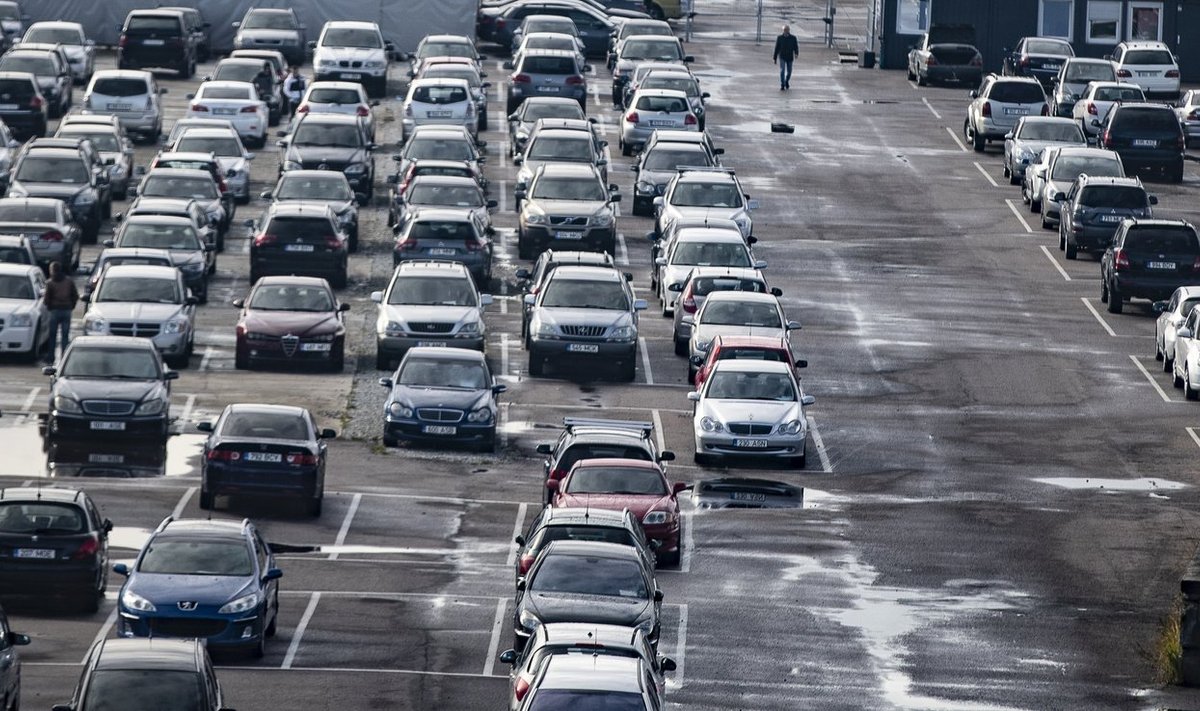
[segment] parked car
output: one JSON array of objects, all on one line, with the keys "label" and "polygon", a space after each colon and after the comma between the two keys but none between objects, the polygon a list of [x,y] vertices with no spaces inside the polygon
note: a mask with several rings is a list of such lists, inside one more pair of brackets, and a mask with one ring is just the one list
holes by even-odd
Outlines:
[{"label": "parked car", "polygon": [[177,368],[185,368],[194,349],[195,333],[195,299],[184,285],[182,273],[173,266],[115,265],[107,268],[100,277],[84,315],[83,333],[87,335],[123,335],[138,336],[150,340],[168,363]]},{"label": "parked car", "polygon": [[30,21],[30,17],[22,7],[20,2],[16,0],[1,0],[0,5],[0,27],[7,42],[11,42],[22,36]]},{"label": "parked car", "polygon": [[463,348],[422,346],[409,348],[393,376],[379,379],[379,384],[390,391],[384,409],[383,443],[394,447],[402,441],[410,442],[471,444],[480,452],[491,453],[495,450],[498,413],[496,397],[507,389],[506,385],[496,383],[482,352]]},{"label": "parked car", "polygon": [[474,210],[423,208],[409,211],[403,224],[397,228],[396,239],[393,249],[393,265],[406,261],[447,260],[465,265],[478,285],[485,286],[490,283],[492,274],[493,246],[486,225]]},{"label": "parked car", "polygon": [[670,285],[683,282],[696,267],[717,267],[762,270],[767,263],[755,259],[750,247],[737,231],[726,226],[698,227],[680,227],[678,232],[663,249],[662,254],[654,259],[654,280],[664,316],[673,316],[680,292],[671,290]]},{"label": "parked car", "polygon": [[117,116],[128,134],[140,136],[145,143],[156,143],[162,133],[163,111],[161,96],[167,93],[167,88],[160,88],[153,75],[147,71],[121,70],[97,70],[85,91],[82,107],[85,113]]},{"label": "parked car", "polygon": [[310,84],[295,109],[295,119],[304,114],[330,113],[349,114],[357,117],[369,141],[374,142],[376,129],[372,108],[380,102],[368,98],[366,91],[361,84],[354,82],[341,82],[327,81]]},{"label": "parked car", "polygon": [[211,24],[206,21],[198,8],[185,6],[160,6],[159,9],[178,11],[183,15],[185,29],[191,37],[196,46],[196,62],[208,62],[211,58],[212,52],[209,31]]},{"label": "parked car", "polygon": [[403,103],[402,127],[406,138],[417,125],[452,125],[465,127],[474,139],[478,130],[478,120],[476,112],[476,100],[466,79],[444,78],[419,78],[410,81],[407,95]]},{"label": "parked car", "polygon": [[960,82],[976,86],[982,80],[983,56],[975,46],[975,31],[973,27],[961,25],[932,25],[908,51],[907,78],[921,86],[931,83]]},{"label": "parked car", "polygon": [[464,164],[482,187],[486,187],[487,182],[483,175],[482,164],[488,159],[482,153],[482,146],[478,145],[466,129],[447,126],[416,126],[399,154],[393,154],[393,161],[397,163],[397,171],[389,179],[389,183],[399,184],[401,176],[407,176],[414,163],[418,161],[448,161]]},{"label": "parked car", "polygon": [[614,268],[613,256],[607,252],[594,252],[571,250],[562,250],[546,249],[536,258],[532,268],[519,267],[515,272],[521,292],[522,300],[522,315],[521,336],[523,343],[528,337],[528,327],[532,306],[524,301],[524,295],[536,295],[544,286],[551,273],[561,265],[596,266]]},{"label": "parked car", "polygon": [[1074,50],[1070,42],[1062,39],[1043,37],[1023,37],[1011,51],[1005,50],[1002,73],[1006,76],[1026,76],[1036,78],[1047,88],[1051,81],[1058,73],[1064,61],[1075,56]]},{"label": "parked car", "polygon": [[278,50],[284,54],[290,64],[301,65],[305,62],[307,48],[306,25],[300,21],[294,9],[290,8],[261,8],[255,7],[247,10],[240,21],[232,24],[237,31],[234,38],[234,49],[251,49],[260,48]]},{"label": "parked car", "polygon": [[513,159],[514,164],[520,165],[515,183],[517,191],[527,187],[540,166],[550,163],[579,163],[593,165],[599,171],[602,182],[608,182],[608,161],[605,149],[607,142],[597,137],[592,124],[585,121],[557,119],[541,119],[537,123],[524,152],[521,156]]},{"label": "parked car", "polygon": [[[0,72],[0,118],[12,132],[12,138],[24,138],[44,136],[47,132],[49,108],[34,75],[28,72]],[[11,143],[6,141],[9,148],[16,148]]]},{"label": "parked car", "polygon": [[76,22],[54,21],[45,21],[32,24],[25,32],[21,42],[22,46],[36,43],[60,45],[66,54],[74,83],[79,84],[86,83],[91,77],[94,71],[95,51],[95,42],[87,37],[83,25]]},{"label": "parked car", "polygon": [[129,12],[122,27],[118,43],[117,66],[119,70],[151,68],[170,69],[176,71],[181,79],[188,79],[194,75],[198,57],[197,38],[183,12],[169,9],[136,9]]},{"label": "parked car", "polygon": [[139,704],[147,708],[163,708],[178,704],[197,711],[218,711],[225,708],[221,686],[218,682],[204,641],[197,639],[125,639],[101,638],[95,641],[87,653],[81,674],[70,702],[56,707],[61,709],[103,708],[130,704],[129,697],[130,689],[137,688]]},{"label": "parked car", "polygon": [[113,199],[122,200],[126,199],[133,174],[134,150],[123,129],[118,125],[114,127],[110,125],[78,123],[60,124],[55,136],[56,138],[77,139],[85,139],[91,142],[99,154],[104,164]]},{"label": "parked car", "polygon": [[0,608],[0,700],[15,709],[19,703],[21,688],[21,669],[20,656],[15,648],[21,646],[25,646],[31,643],[30,638],[26,635],[13,631],[2,608]]},{"label": "parked car", "polygon": [[78,150],[50,146],[38,147],[28,143],[18,156],[12,172],[13,178],[8,194],[9,198],[49,198],[61,200],[67,205],[73,220],[81,226],[85,241],[94,242],[111,199],[106,176],[97,174],[85,156]]},{"label": "parked car", "polygon": [[696,370],[695,359],[708,351],[717,335],[728,335],[760,336],[790,340],[791,331],[800,329],[800,323],[787,319],[777,297],[772,294],[754,292],[720,291],[709,295],[695,315],[688,344],[689,367],[688,380],[694,383]]},{"label": "parked car", "polygon": [[326,280],[312,277],[294,276],[267,276],[256,280],[246,298],[235,299],[232,303],[240,312],[236,328],[235,353],[235,367],[244,370],[260,364],[280,366],[300,366],[315,365],[340,373],[344,366],[346,331],[343,314],[350,310],[350,304],[338,301]]},{"label": "parked car", "polygon": [[1126,219],[1119,226],[1111,244],[1101,259],[1101,301],[1108,304],[1109,313],[1121,313],[1124,303],[1132,298],[1144,298],[1156,301],[1167,297],[1180,287],[1196,283],[1200,276],[1200,244],[1195,227],[1185,220],[1147,219]]},{"label": "parked car", "polygon": [[118,248],[113,247],[103,249],[92,264],[81,267],[80,273],[86,275],[88,279],[81,290],[81,297],[85,300],[89,300],[105,269],[111,265],[125,264],[151,266],[174,266],[173,258],[170,251],[164,249],[131,247]]},{"label": "parked car", "polygon": [[1101,128],[1099,145],[1118,154],[1125,169],[1135,173],[1139,169],[1161,171],[1172,182],[1179,183],[1183,182],[1186,145],[1186,135],[1172,108],[1161,104],[1143,103],[1123,103],[1112,108]]},{"label": "parked car", "polygon": [[178,269],[184,281],[185,287],[202,303],[207,301],[209,276],[215,272],[215,246],[202,240],[193,220],[189,217],[156,215],[138,215],[125,218],[117,229],[113,239],[104,241],[104,247],[164,249],[171,254],[174,267]]},{"label": "parked car", "polygon": [[1003,175],[1014,185],[1021,184],[1027,167],[1043,149],[1053,146],[1087,146],[1087,141],[1083,132],[1071,119],[1047,116],[1022,116],[1017,122],[1015,126],[1005,137]]},{"label": "parked car", "polygon": [[1120,223],[1127,218],[1151,218],[1152,206],[1158,203],[1156,196],[1149,195],[1138,178],[1094,177],[1084,174],[1078,177],[1067,193],[1054,196],[1060,204],[1059,246],[1069,260],[1075,259],[1079,250],[1101,252],[1108,247]]},{"label": "parked car", "polygon": [[1049,105],[1038,80],[1015,77],[1002,77],[992,74],[986,77],[979,89],[970,92],[973,101],[969,104],[963,130],[965,139],[976,152],[983,152],[988,142],[1004,138],[1014,127],[1018,119],[1025,116],[1049,116]]},{"label": "parked car", "polygon": [[508,117],[509,127],[508,133],[509,137],[510,154],[514,158],[523,154],[526,143],[536,121],[543,118],[587,119],[578,101],[565,97],[539,96],[526,99],[515,110],[510,112]]},{"label": "parked car", "polygon": [[1180,286],[1171,296],[1169,300],[1153,303],[1153,310],[1159,314],[1155,326],[1155,360],[1163,362],[1163,372],[1172,372],[1175,354],[1175,344],[1177,331],[1196,305],[1200,305],[1200,286]]},{"label": "parked car", "polygon": [[623,509],[619,511],[587,506],[577,508],[544,506],[526,530],[525,534],[516,536],[514,540],[518,548],[514,563],[515,578],[519,580],[522,576],[526,575],[542,549],[555,540],[573,540],[598,541],[628,546],[637,551],[652,568],[656,563],[656,556],[639,518],[635,517],[631,511]]},{"label": "parked car", "polygon": [[1098,136],[1109,112],[1116,105],[1122,103],[1140,103],[1145,101],[1145,97],[1140,87],[1132,84],[1113,82],[1090,82],[1081,94],[1072,111],[1072,117],[1080,126],[1088,138]]},{"label": "parked car", "polygon": [[[649,422],[626,421],[607,419],[569,417],[563,419],[563,430],[554,443],[543,442],[536,446],[537,453],[548,456],[543,462],[545,480],[561,480],[577,461],[592,458],[611,458],[634,459],[658,462],[674,461],[676,455],[670,450],[660,450],[654,439],[654,425]],[[543,487],[544,504],[550,502],[549,487]]]},{"label": "parked car", "polygon": [[616,220],[614,206],[621,197],[616,185],[605,186],[596,167],[592,165],[565,163],[550,163],[540,167],[527,188],[515,190],[515,197],[521,201],[518,222],[518,252],[521,259],[532,259],[539,253],[557,243],[567,243],[576,248],[586,248],[616,254]]},{"label": "parked car", "polygon": [[807,367],[807,360],[795,359],[789,338],[783,337],[732,335],[724,335],[718,334],[713,340],[703,357],[698,356],[691,359],[691,363],[698,368],[694,377],[694,384],[701,387],[716,363],[722,360],[733,360],[740,359],[762,361],[775,361],[785,363],[794,370]]},{"label": "parked car", "polygon": [[694,58],[686,53],[680,40],[672,35],[668,36],[656,35],[641,35],[625,39],[615,48],[612,69],[613,77],[611,91],[612,105],[622,105],[628,84],[632,78],[634,69],[638,64],[648,62],[671,64],[679,64],[678,69],[686,71],[685,64],[693,62]]},{"label": "parked car", "polygon": [[414,346],[453,347],[484,351],[486,339],[486,329],[482,310],[493,301],[490,294],[480,294],[466,266],[451,262],[401,262],[396,268],[386,290],[371,293],[370,298],[379,305],[376,323],[376,368],[388,370]]},{"label": "parked car", "polygon": [[214,81],[203,82],[194,93],[186,95],[190,102],[185,118],[199,118],[211,116],[222,117],[232,123],[239,138],[261,149],[266,143],[268,126],[270,125],[268,104],[263,101],[252,84],[242,81]]},{"label": "parked car", "polygon": [[719,267],[694,267],[684,280],[667,285],[667,290],[680,294],[673,316],[673,338],[675,355],[688,356],[688,344],[690,340],[695,316],[710,294],[723,291],[770,294],[779,297],[783,292],[777,288],[769,288],[761,272],[755,269]]},{"label": "parked car", "polygon": [[[410,166],[410,173],[414,174],[402,191],[393,192],[390,200],[388,222],[392,224],[394,233],[401,231],[414,213],[422,210],[443,208],[470,214],[481,227],[483,235],[490,237],[494,231],[491,221],[491,212],[497,205],[496,201],[486,199],[484,191],[475,179],[462,174],[446,175],[442,173],[457,172],[453,166],[450,170],[441,170],[451,166],[436,165],[431,161],[417,161]],[[465,164],[457,164],[455,168],[467,171]],[[434,170],[426,172],[431,166]]]},{"label": "parked car", "polygon": [[377,24],[372,22],[346,21],[330,21],[325,23],[317,40],[308,44],[313,54],[314,80],[319,81],[354,81],[363,83],[370,96],[382,96],[386,91],[389,60],[394,48],[389,41],[384,40]]},{"label": "parked car", "polygon": [[135,196],[165,198],[197,201],[204,209],[210,223],[217,231],[217,251],[224,250],[224,238],[229,229],[236,210],[236,202],[233,193],[229,191],[218,160],[213,153],[185,153],[161,152],[155,158],[139,185],[130,188],[130,195]]},{"label": "parked car", "polygon": [[335,290],[346,288],[348,280],[349,237],[342,229],[336,215],[326,202],[298,202],[271,203],[259,221],[250,221],[248,225],[253,233],[250,249],[250,281],[255,284],[260,277],[273,274],[310,276],[326,278]]},{"label": "parked car", "polygon": [[462,80],[467,82],[474,105],[474,112],[477,119],[477,132],[487,130],[489,126],[488,113],[488,89],[492,86],[491,82],[482,80],[487,74],[480,71],[476,64],[465,58],[434,58],[430,61],[445,59],[457,61],[439,61],[425,66],[418,78],[431,80],[444,79]]},{"label": "parked car", "polygon": [[1055,116],[1070,116],[1081,95],[1089,83],[1097,81],[1114,82],[1118,81],[1114,65],[1109,60],[1081,57],[1073,57],[1065,60],[1057,75],[1050,82],[1054,89],[1051,99]]},{"label": "parked car", "polygon": [[17,353],[26,355],[31,361],[43,352],[48,341],[50,328],[49,312],[42,298],[44,291],[45,277],[36,265],[14,264],[0,261],[0,319],[4,323],[3,338],[0,342],[0,353]]},{"label": "parked car", "polygon": [[575,99],[586,112],[587,100],[587,82],[584,75],[588,65],[580,66],[574,53],[555,50],[527,50],[519,59],[519,64],[512,64],[512,72],[507,83],[506,113],[513,114],[525,99],[537,96],[560,96]]},{"label": "parked car", "polygon": [[50,118],[59,118],[69,110],[73,102],[73,95],[71,69],[64,51],[57,45],[29,45],[22,43],[0,57],[0,72],[26,72],[34,75],[42,95],[47,103]]},{"label": "parked car", "polygon": [[1113,151],[1096,148],[1080,147],[1052,147],[1043,150],[1038,161],[1027,170],[1023,184],[1031,212],[1041,212],[1041,226],[1046,230],[1058,225],[1060,206],[1054,199],[1060,193],[1064,193],[1081,174],[1097,177],[1126,177],[1120,156]]},{"label": "parked car", "polygon": [[216,159],[221,171],[222,180],[237,202],[244,204],[249,202],[250,162],[256,158],[255,154],[247,151],[237,133],[222,129],[193,128],[181,135],[171,147],[171,151],[183,153],[211,153]]},{"label": "parked car", "polygon": [[1180,88],[1180,73],[1178,63],[1167,45],[1159,41],[1131,41],[1119,43],[1107,58],[1113,62],[1119,80],[1126,80],[1143,88],[1147,98],[1175,101],[1179,98]]},{"label": "parked car", "polygon": [[[260,116],[262,126],[275,126],[287,108],[287,100],[283,90],[283,78],[276,71],[271,61],[260,57],[229,57],[219,61],[211,74],[205,77],[200,89],[210,82],[221,82],[225,89],[229,89],[228,84],[249,84],[254,88],[254,94],[248,97],[239,92],[232,96],[217,96],[213,98],[235,98],[242,101],[260,101],[265,105],[266,111],[265,116]],[[237,124],[241,123],[236,119],[245,106],[237,106],[238,113],[221,113]]]},{"label": "parked car", "polygon": [[651,89],[641,88],[631,97],[629,110],[622,115],[619,144],[623,156],[629,156],[635,151],[641,149],[648,140],[652,132],[658,129],[677,129],[699,131],[699,123],[686,94],[681,91],[666,89]]},{"label": "parked car", "polygon": [[365,195],[353,192],[348,181],[343,173],[326,170],[296,170],[283,173],[273,190],[261,192],[260,197],[273,203],[303,202],[312,203],[325,203],[334,211],[340,227],[348,236],[348,247],[350,252],[357,252],[359,235],[358,206],[365,202]]},{"label": "parked car", "polygon": [[68,273],[73,273],[78,268],[82,250],[83,234],[75,222],[66,204],[61,200],[48,197],[33,198],[0,198],[0,235],[7,235],[25,239],[35,256],[35,263],[47,269],[50,262],[58,261]]},{"label": "parked car", "polygon": [[655,233],[662,235],[673,222],[691,218],[700,218],[730,220],[736,223],[743,238],[748,239],[753,233],[753,221],[750,213],[759,206],[744,190],[733,171],[725,168],[709,169],[690,168],[676,173],[664,190],[663,195],[654,199],[653,203],[655,214]]},{"label": "parked car", "polygon": [[282,148],[280,174],[291,170],[310,169],[336,170],[344,173],[355,193],[363,193],[368,200],[373,196],[375,168],[373,152],[377,146],[370,141],[356,117],[327,113],[308,113],[299,118],[289,135],[276,143]]},{"label": "parked car", "polygon": [[1200,334],[1200,312],[1193,308],[1176,332],[1173,354],[1170,370],[1174,387],[1183,389],[1185,400],[1196,400],[1200,395]]},{"label": "parked car", "polygon": [[[574,653],[553,653],[546,647],[523,654],[528,677],[516,676],[509,709],[559,709],[561,704],[581,699],[598,708],[655,709],[664,708],[662,683],[655,652],[642,642],[637,650],[616,651],[629,648],[628,644],[610,648],[600,640],[626,639],[630,632],[626,626],[623,637],[619,632],[601,637],[601,628],[623,629],[619,626],[552,623],[555,629],[568,625],[576,630],[575,640],[583,640],[582,648],[576,647]],[[516,651],[504,656],[516,660]],[[662,666],[668,666],[663,657]]]}]

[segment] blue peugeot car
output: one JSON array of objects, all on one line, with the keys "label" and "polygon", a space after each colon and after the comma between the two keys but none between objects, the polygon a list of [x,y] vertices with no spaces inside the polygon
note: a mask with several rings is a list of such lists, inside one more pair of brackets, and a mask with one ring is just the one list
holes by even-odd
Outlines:
[{"label": "blue peugeot car", "polygon": [[119,637],[202,638],[211,649],[227,648],[248,650],[255,658],[264,656],[266,638],[275,635],[278,611],[278,581],[282,574],[269,547],[250,520],[236,521],[176,520],[168,516],[153,533],[131,568],[123,564],[114,565],[114,572],[128,577],[119,596],[117,630]]}]

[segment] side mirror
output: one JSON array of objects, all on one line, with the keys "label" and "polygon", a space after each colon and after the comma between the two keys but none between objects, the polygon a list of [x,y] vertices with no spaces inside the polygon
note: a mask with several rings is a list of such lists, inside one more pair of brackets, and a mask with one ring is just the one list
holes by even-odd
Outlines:
[{"label": "side mirror", "polygon": [[514,274],[516,278],[526,280],[531,278],[531,274],[528,268],[522,267],[516,270]]},{"label": "side mirror", "polygon": [[533,306],[536,301],[536,294],[525,294],[522,300],[524,305]]},{"label": "side mirror", "polygon": [[178,371],[172,370],[167,370],[164,374],[164,379],[169,381],[178,380],[180,375]]},{"label": "side mirror", "polygon": [[338,309],[339,312],[347,312],[351,310],[351,304],[346,302],[342,302],[344,303],[339,304]]},{"label": "side mirror", "polygon": [[758,260],[753,263],[753,268],[757,270],[762,270],[767,268],[767,262],[762,260]]},{"label": "side mirror", "polygon": [[185,95],[185,98],[190,99],[188,100],[194,99],[196,95],[193,93],[189,93]]},{"label": "side mirror", "polygon": [[398,185],[400,181],[400,176],[397,174],[393,174],[386,177],[386,183],[390,185]]},{"label": "side mirror", "polygon": [[377,382],[381,386],[390,389],[394,386],[394,382],[392,378],[388,377],[380,377]]},{"label": "side mirror", "polygon": [[651,242],[658,242],[659,236],[655,231],[650,231],[645,234],[646,239]]},{"label": "side mirror", "polygon": [[8,643],[14,646],[25,646],[31,644],[31,639],[26,635],[13,632],[9,632],[7,636]]},{"label": "side mirror", "polygon": [[655,208],[661,208],[665,203],[663,197],[659,196],[660,197],[655,197],[652,203]]},{"label": "side mirror", "polygon": [[794,367],[798,369],[803,368],[808,368],[808,361],[804,359],[795,360]]},{"label": "side mirror", "polygon": [[1181,328],[1177,330],[1177,338],[1192,339],[1194,335],[1191,329],[1185,328]]},{"label": "side mirror", "polygon": [[672,492],[676,494],[680,493],[688,489],[691,486],[686,482],[675,482],[672,487]]},{"label": "side mirror", "polygon": [[685,285],[681,282],[675,282],[667,286],[667,290],[671,292],[682,292]]},{"label": "side mirror", "polygon": [[800,330],[803,326],[798,322],[793,320],[789,320],[786,324],[786,330]]},{"label": "side mirror", "polygon": [[511,60],[505,60],[502,64],[502,69],[510,70],[515,69]]},{"label": "side mirror", "polygon": [[57,369],[53,366],[44,366],[42,370],[43,375],[50,376],[55,376]]},{"label": "side mirror", "polygon": [[1153,206],[1158,204],[1158,198],[1153,195],[1149,195],[1148,198],[1149,204]]},{"label": "side mirror", "polygon": [[630,171],[636,173],[640,171],[639,165],[635,163],[630,165]]},{"label": "side mirror", "polygon": [[705,357],[701,355],[694,355],[689,358],[689,362],[693,365],[699,367],[703,366],[705,361]]},{"label": "side mirror", "polygon": [[669,657],[662,656],[659,660],[659,670],[662,672],[671,672],[677,670],[677,664],[675,660]]},{"label": "side mirror", "polygon": [[520,592],[524,591],[526,588],[526,581],[524,577],[517,579],[515,587],[517,591]]},{"label": "side mirror", "polygon": [[1056,192],[1053,198],[1053,202],[1061,202],[1066,200],[1066,195],[1062,192]]},{"label": "side mirror", "polygon": [[322,439],[335,439],[338,433],[334,429],[325,428],[320,431],[319,436]]},{"label": "side mirror", "polygon": [[196,429],[201,432],[206,432],[210,433],[214,431],[215,427],[213,422],[209,421],[203,421],[196,424]]},{"label": "side mirror", "polygon": [[664,599],[664,595],[660,589],[656,589],[653,594],[653,598],[655,602],[660,602]]},{"label": "side mirror", "polygon": [[801,397],[801,402],[802,406],[811,406],[816,403],[816,398],[811,395],[805,395]]},{"label": "side mirror", "polygon": [[775,287],[771,287],[769,291],[773,296],[780,297],[784,294],[781,288]]},{"label": "side mirror", "polygon": [[526,196],[526,191],[523,189],[515,189],[514,192],[514,197],[518,199],[524,199]]},{"label": "side mirror", "polygon": [[279,579],[283,577],[283,570],[276,568],[272,568],[267,570],[263,577],[263,582],[266,582]]},{"label": "side mirror", "polygon": [[755,244],[759,241],[757,237],[752,235],[746,237],[746,242],[751,245]]},{"label": "side mirror", "polygon": [[501,663],[512,665],[516,665],[517,657],[516,651],[512,649],[508,649],[499,654],[498,659]]},{"label": "side mirror", "polygon": [[518,166],[522,165],[523,161],[523,157],[519,155],[511,157],[512,164]]},{"label": "side mirror", "polygon": [[126,577],[130,574],[130,571],[127,564],[119,563],[112,566],[113,572]]},{"label": "side mirror", "polygon": [[1093,119],[1091,122],[1091,125],[1098,128],[1102,126],[1101,122],[1097,119]]},{"label": "side mirror", "polygon": [[539,454],[546,455],[552,454],[553,450],[553,445],[549,443],[539,443],[536,447],[535,451]]},{"label": "side mirror", "polygon": [[491,389],[494,394],[500,394],[508,390],[507,385],[503,384],[494,384]]},{"label": "side mirror", "polygon": [[93,265],[88,265],[80,265],[76,270],[76,274],[82,276],[90,276],[93,272]]},{"label": "side mirror", "polygon": [[370,298],[372,302],[378,303],[382,303],[384,291],[375,291],[370,293]]},{"label": "side mirror", "polygon": [[1014,136],[1013,132],[1009,132],[1004,135],[1005,140],[1011,140],[1015,137]]},{"label": "side mirror", "polygon": [[110,239],[109,240],[105,240],[102,242],[103,246],[107,247],[111,247],[110,248],[115,246],[115,241]]},{"label": "side mirror", "polygon": [[1152,305],[1153,312],[1161,314],[1167,310],[1168,302],[1164,301],[1155,301]]},{"label": "side mirror", "polygon": [[592,73],[594,70],[592,66],[593,65],[587,64],[583,66],[583,73]]},{"label": "side mirror", "polygon": [[491,200],[487,200],[485,204],[487,209],[494,209],[498,207],[498,201],[493,199],[489,199]]},{"label": "side mirror", "polygon": [[977,90],[971,90],[969,93],[969,97],[973,99],[974,99],[978,98],[979,94]]},{"label": "side mirror", "polygon": [[698,402],[700,399],[700,393],[697,391],[692,391],[687,393],[687,400],[694,402]]},{"label": "side mirror", "polygon": [[493,296],[490,294],[480,294],[479,298],[480,300],[480,305],[483,306],[491,305],[493,302]]}]

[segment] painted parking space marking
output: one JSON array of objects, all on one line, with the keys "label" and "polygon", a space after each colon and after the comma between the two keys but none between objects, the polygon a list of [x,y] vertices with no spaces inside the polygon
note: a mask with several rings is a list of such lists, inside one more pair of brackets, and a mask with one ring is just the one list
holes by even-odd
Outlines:
[{"label": "painted parking space marking", "polygon": [[1039,245],[1040,250],[1042,251],[1053,266],[1064,279],[1066,281],[1072,281],[1071,277],[1059,263],[1050,251],[1045,245]]},{"label": "painted parking space marking", "polygon": [[[1034,231],[1026,219],[1021,213],[1012,199],[1005,199],[1005,202],[1024,228],[1026,232],[1032,234]],[[1071,280],[1068,276],[1067,280]]]},{"label": "painted parking space marking", "polygon": [[942,118],[941,114],[932,106],[926,97],[922,97],[922,101],[934,116],[936,119],[941,120]]},{"label": "painted parking space marking", "polygon": [[1117,337],[1116,333],[1086,297],[1080,297],[1080,299],[1087,309],[1095,318],[1110,337]]},{"label": "painted parking space marking", "polygon": [[1129,357],[1138,369],[1152,386],[1164,402],[1173,403],[1180,403],[1181,401],[1172,399],[1163,389],[1152,375],[1141,362],[1137,355],[1130,355]]},{"label": "painted parking space marking", "polygon": [[499,599],[496,603],[495,615],[492,622],[490,636],[482,673],[485,677],[493,675],[497,655],[499,651],[500,638],[505,628],[504,622],[507,605],[507,599]]},{"label": "painted parking space marking", "polygon": [[323,592],[315,591],[310,594],[310,598],[307,606],[294,632],[284,659],[281,664],[280,669],[291,669],[305,632],[312,618]]},{"label": "painted parking space marking", "polygon": [[994,179],[978,161],[973,161],[974,165],[990,184],[995,188],[1000,188],[999,184]]},{"label": "painted parking space marking", "polygon": [[968,152],[968,148],[964,145],[955,132],[952,128],[947,126],[948,127],[944,127],[951,137],[962,152]]},{"label": "painted parking space marking", "polygon": [[823,438],[813,416],[809,415],[807,418],[810,430],[818,455],[824,473],[833,474],[833,468],[824,443]]},{"label": "painted parking space marking", "polygon": [[340,549],[345,546],[345,542],[354,518],[358,510],[362,500],[362,494],[355,494],[352,499],[335,540],[334,544],[337,549],[329,553],[328,560],[332,561],[337,560],[341,551]]}]

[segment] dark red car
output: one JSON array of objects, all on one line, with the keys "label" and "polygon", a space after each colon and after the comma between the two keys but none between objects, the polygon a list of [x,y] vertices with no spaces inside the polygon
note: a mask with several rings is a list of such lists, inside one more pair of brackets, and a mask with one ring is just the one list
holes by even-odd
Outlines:
[{"label": "dark red car", "polygon": [[695,376],[695,384],[698,390],[717,361],[725,359],[752,359],[790,363],[793,368],[807,368],[807,361],[795,359],[787,341],[782,338],[762,336],[740,336],[718,335],[711,344],[706,357],[696,356],[693,364],[700,367]]},{"label": "dark red car", "polygon": [[242,311],[236,328],[236,345],[235,368],[246,369],[258,363],[277,365],[318,365],[339,373],[344,367],[345,328],[343,314],[350,309],[349,303],[338,303],[328,282],[323,278],[292,276],[275,276],[259,278],[247,298],[232,302]]},{"label": "dark red car", "polygon": [[680,518],[677,494],[688,487],[683,481],[672,484],[666,477],[660,465],[653,462],[631,459],[589,459],[577,462],[562,481],[550,480],[545,484],[554,494],[551,507],[584,507],[620,511],[627,509],[641,522],[647,537],[653,542],[658,560],[669,565],[678,564],[680,557]]}]

